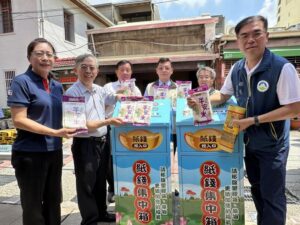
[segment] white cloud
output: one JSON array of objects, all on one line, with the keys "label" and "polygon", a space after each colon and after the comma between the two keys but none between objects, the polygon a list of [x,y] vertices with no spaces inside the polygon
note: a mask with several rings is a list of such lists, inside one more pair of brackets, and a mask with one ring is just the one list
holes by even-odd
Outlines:
[{"label": "white cloud", "polygon": [[229,26],[235,26],[236,25],[236,21],[232,20],[228,20],[226,24]]},{"label": "white cloud", "polygon": [[264,0],[264,2],[263,7],[259,10],[258,14],[263,16],[267,18],[268,19],[269,27],[272,27],[276,25],[277,21],[277,0]]},{"label": "white cloud", "polygon": [[[155,0],[154,3],[156,2],[160,2],[161,3],[165,1],[164,5],[167,7],[174,4],[179,5],[182,7],[187,8],[195,8],[204,6],[207,2],[207,0],[176,0],[172,1],[168,0]],[[215,0],[218,1],[220,0]]]},{"label": "white cloud", "polygon": [[215,5],[217,5],[217,6],[221,4],[222,0],[213,0],[215,1]]},{"label": "white cloud", "polygon": [[241,16],[235,20],[229,20],[225,22],[226,31],[225,29],[225,31],[228,35],[228,33],[233,32],[233,33],[231,34],[235,34],[234,32],[235,31],[230,29],[234,29],[234,28],[237,24],[238,22],[247,17],[248,16],[243,15]]}]

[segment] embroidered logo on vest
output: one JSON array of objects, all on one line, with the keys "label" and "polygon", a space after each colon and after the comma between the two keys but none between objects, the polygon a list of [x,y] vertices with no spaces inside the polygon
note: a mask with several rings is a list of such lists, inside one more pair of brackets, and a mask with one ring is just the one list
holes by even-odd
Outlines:
[{"label": "embroidered logo on vest", "polygon": [[258,82],[257,86],[257,90],[260,92],[266,92],[269,88],[269,83],[267,81],[263,80],[262,80]]}]

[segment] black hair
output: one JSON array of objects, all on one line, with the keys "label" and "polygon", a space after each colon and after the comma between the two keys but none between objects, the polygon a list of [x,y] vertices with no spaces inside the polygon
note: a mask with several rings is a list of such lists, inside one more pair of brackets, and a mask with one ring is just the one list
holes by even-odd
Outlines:
[{"label": "black hair", "polygon": [[262,16],[258,15],[259,16],[251,16],[244,19],[239,22],[235,27],[235,31],[236,35],[238,35],[241,29],[246,25],[255,21],[259,21],[263,22],[264,28],[266,32],[268,29],[268,22],[266,18]]},{"label": "black hair", "polygon": [[172,67],[173,67],[172,63],[170,59],[165,57],[163,57],[159,59],[157,63],[157,67],[160,63],[163,63],[170,62],[171,66]]},{"label": "black hair", "polygon": [[116,65],[116,69],[117,69],[121,66],[127,64],[131,65],[129,66],[132,67],[132,63],[130,61],[126,60],[123,60],[119,61]]},{"label": "black hair", "polygon": [[30,43],[27,47],[27,57],[29,58],[34,49],[37,45],[41,43],[45,43],[49,45],[52,49],[55,56],[56,52],[54,46],[47,40],[44,38],[37,38],[32,41]]}]

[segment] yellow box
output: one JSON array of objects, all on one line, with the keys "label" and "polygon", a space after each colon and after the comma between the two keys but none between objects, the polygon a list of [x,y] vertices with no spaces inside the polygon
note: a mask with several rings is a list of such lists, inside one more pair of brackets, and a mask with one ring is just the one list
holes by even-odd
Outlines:
[{"label": "yellow box", "polygon": [[220,144],[223,148],[223,150],[231,153],[234,151],[234,147],[236,139],[237,136],[231,133],[229,133],[225,131],[223,131],[220,139]]},{"label": "yellow box", "polygon": [[12,137],[16,136],[17,132],[16,129],[7,129],[3,130],[0,130],[0,136],[5,137]]},{"label": "yellow box", "polygon": [[246,109],[239,106],[230,105],[228,108],[226,116],[226,119],[224,125],[224,131],[228,132],[235,135],[238,135],[239,131],[239,127],[235,125],[233,125],[232,120],[235,119],[239,120],[240,119],[244,118],[245,116]]}]

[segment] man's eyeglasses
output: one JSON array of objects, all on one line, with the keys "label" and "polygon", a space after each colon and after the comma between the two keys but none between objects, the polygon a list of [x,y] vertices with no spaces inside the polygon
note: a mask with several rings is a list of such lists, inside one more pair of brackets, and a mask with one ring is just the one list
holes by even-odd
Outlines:
[{"label": "man's eyeglasses", "polygon": [[201,74],[198,78],[198,79],[203,80],[207,80],[211,79],[211,76],[201,76]]},{"label": "man's eyeglasses", "polygon": [[237,38],[243,41],[247,41],[250,38],[252,38],[256,40],[262,37],[266,32],[266,31],[261,30],[257,30],[253,32],[239,34],[237,37],[239,37]]},{"label": "man's eyeglasses", "polygon": [[41,51],[32,51],[33,54],[39,58],[42,58],[45,54],[47,58],[54,58],[56,55],[54,53]]},{"label": "man's eyeglasses", "polygon": [[79,66],[81,67],[80,68],[85,71],[87,71],[89,69],[91,71],[97,70],[96,69],[96,67],[95,66],[91,66],[83,64]]}]

